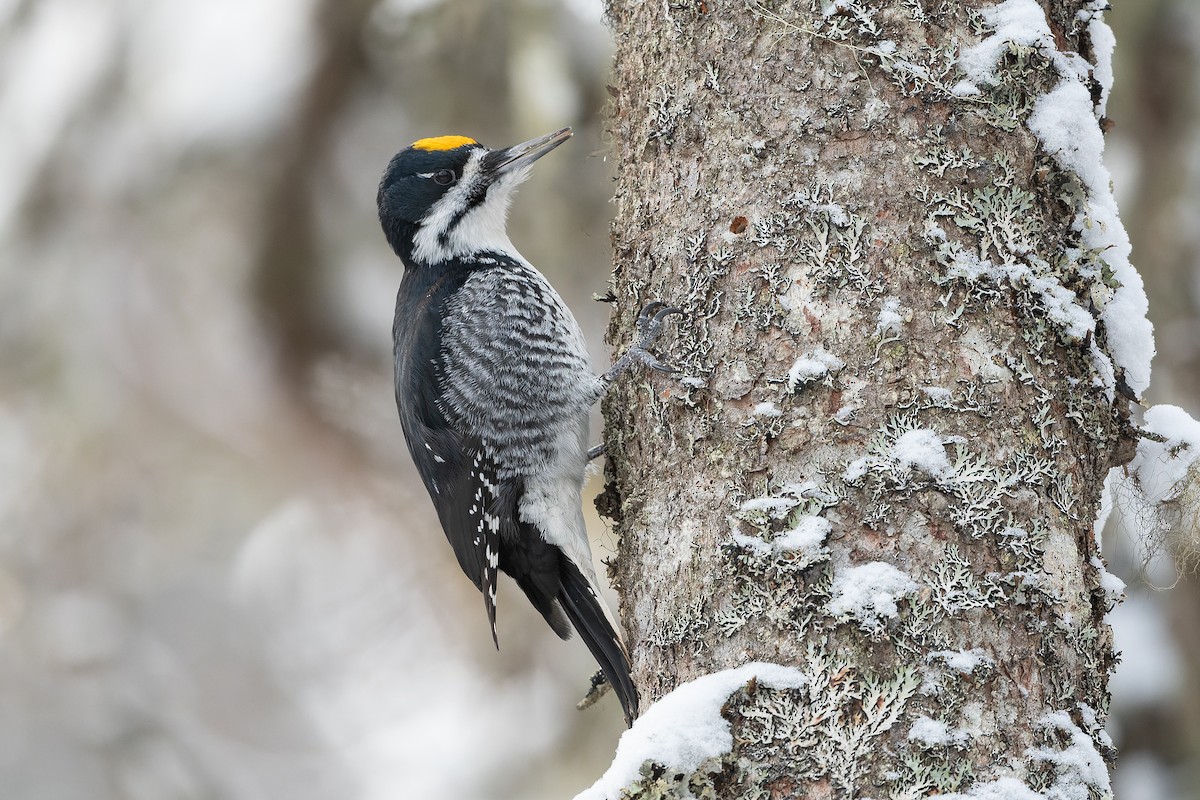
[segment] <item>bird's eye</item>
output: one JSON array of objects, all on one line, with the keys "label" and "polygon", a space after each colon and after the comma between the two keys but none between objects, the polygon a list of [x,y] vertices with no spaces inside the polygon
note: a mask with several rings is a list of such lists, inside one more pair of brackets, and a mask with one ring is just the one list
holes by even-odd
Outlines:
[{"label": "bird's eye", "polygon": [[455,182],[456,177],[454,172],[450,170],[444,169],[433,174],[433,180],[438,184],[444,186],[448,186]]}]

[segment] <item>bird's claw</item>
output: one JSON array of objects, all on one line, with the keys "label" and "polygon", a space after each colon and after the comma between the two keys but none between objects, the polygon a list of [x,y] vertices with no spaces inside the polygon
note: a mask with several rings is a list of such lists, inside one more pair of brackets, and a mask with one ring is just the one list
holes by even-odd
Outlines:
[{"label": "bird's claw", "polygon": [[655,342],[662,331],[666,317],[676,313],[682,315],[682,310],[676,307],[669,306],[664,302],[655,300],[648,303],[642,308],[636,323],[639,334],[639,340],[636,346],[647,351]]},{"label": "bird's claw", "polygon": [[656,343],[665,325],[666,318],[672,315],[682,315],[683,311],[677,307],[669,306],[664,302],[655,300],[648,303],[642,308],[637,321],[639,338],[632,350],[634,357],[640,362],[654,371],[666,374],[677,374],[679,370],[661,361],[650,352],[650,348]]},{"label": "bird's claw", "polygon": [[678,374],[680,370],[663,362],[647,350],[640,347],[635,347],[631,352],[635,359],[653,371],[665,374]]},{"label": "bird's claw", "polygon": [[613,380],[635,363],[640,363],[654,371],[665,374],[676,374],[680,371],[665,363],[652,354],[650,350],[660,336],[664,327],[666,318],[674,314],[683,314],[682,310],[657,300],[646,304],[639,314],[636,324],[638,335],[637,340],[603,377],[607,381]]},{"label": "bird's claw", "polygon": [[591,678],[589,689],[584,697],[576,705],[577,710],[584,710],[593,705],[612,688],[602,671],[598,670]]}]

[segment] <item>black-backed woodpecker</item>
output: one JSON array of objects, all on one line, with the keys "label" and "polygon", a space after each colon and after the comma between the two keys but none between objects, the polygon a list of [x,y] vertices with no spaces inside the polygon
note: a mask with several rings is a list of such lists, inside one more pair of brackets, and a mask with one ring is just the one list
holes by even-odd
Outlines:
[{"label": "black-backed woodpecker", "polygon": [[638,698],[624,641],[599,591],[581,509],[581,491],[589,455],[589,411],[615,376],[635,362],[668,372],[648,351],[674,308],[651,302],[637,320],[641,339],[603,376],[594,375],[579,324],[547,279],[516,251],[506,232],[506,215],[514,189],[528,176],[530,164],[572,136],[566,128],[509,148],[492,150],[463,135],[422,139],[396,154],[386,168],[377,195],[379,218],[387,240],[404,264],[393,327],[396,400],[408,447],[462,569],[482,592],[495,642],[497,571],[510,575],[560,638],[576,628],[616,693],[629,725],[638,712]]}]

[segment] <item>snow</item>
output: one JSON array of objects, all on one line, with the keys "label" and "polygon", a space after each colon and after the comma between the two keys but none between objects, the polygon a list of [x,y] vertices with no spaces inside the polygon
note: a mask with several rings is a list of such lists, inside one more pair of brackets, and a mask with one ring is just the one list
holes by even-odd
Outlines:
[{"label": "snow", "polygon": [[900,334],[900,327],[904,321],[901,311],[899,298],[892,296],[885,299],[877,319],[875,334],[881,337]]},{"label": "snow", "polygon": [[975,96],[983,94],[976,84],[969,80],[964,79],[955,84],[949,91],[954,97],[963,98]]},{"label": "snow", "polygon": [[827,559],[830,551],[824,545],[832,529],[831,523],[822,517],[806,515],[801,517],[791,529],[776,536],[772,541],[768,542],[758,537],[746,535],[736,531],[732,535],[734,544],[763,556],[793,554],[801,567]]},{"label": "snow", "polygon": [[1125,596],[1126,584],[1120,578],[1108,571],[1102,559],[1097,556],[1092,556],[1090,560],[1091,565],[1097,569],[1100,588],[1104,592],[1109,608],[1114,607]]},{"label": "snow", "polygon": [[1034,791],[1021,781],[1010,777],[1006,777],[983,784],[976,784],[966,793],[939,794],[935,796],[940,800],[1047,800],[1046,796]]},{"label": "snow", "polygon": [[[829,550],[823,546],[831,530],[831,523],[822,517],[811,515],[802,515],[790,521],[793,526],[788,530],[776,534],[770,542],[756,536],[746,535],[738,531],[735,522],[732,537],[735,544],[763,556],[796,553],[805,566],[828,558]],[[734,517],[764,530],[769,520],[782,520],[800,503],[798,498],[803,497],[816,488],[815,484],[807,482],[799,484],[791,483],[780,487],[780,491],[795,495],[791,497],[774,495],[754,498],[741,503]]]},{"label": "snow", "polygon": [[1096,60],[1093,71],[1093,77],[1101,89],[1101,96],[1096,108],[1097,117],[1106,116],[1108,98],[1114,82],[1112,60],[1116,42],[1112,29],[1106,24],[1097,11],[1080,10],[1078,17],[1088,16],[1088,34]]},{"label": "snow", "polygon": [[994,32],[979,43],[962,51],[957,64],[972,84],[994,85],[997,81],[995,67],[1013,44],[1039,49],[1056,67],[1060,73],[1082,79],[1087,77],[1089,65],[1077,54],[1060,52],[1056,46],[1042,7],[1036,0],[1008,0],[980,11],[982,19]]},{"label": "snow", "polygon": [[737,512],[739,516],[763,516],[775,519],[781,519],[786,516],[788,512],[799,504],[798,500],[792,498],[776,496],[763,496],[744,501],[739,507]]},{"label": "snow", "polygon": [[823,363],[811,357],[799,357],[788,371],[787,383],[790,390],[795,391],[799,385],[823,378],[829,371],[828,367]]},{"label": "snow", "polygon": [[1112,402],[1115,398],[1116,377],[1114,365],[1112,359],[1100,349],[1094,340],[1090,340],[1089,345],[1089,354],[1097,373],[1096,382],[1105,389],[1108,400]]},{"label": "snow", "polygon": [[898,439],[889,452],[889,457],[902,467],[915,468],[933,477],[941,477],[950,472],[951,468],[941,436],[930,429],[920,428],[905,432]]},{"label": "snow", "polygon": [[785,533],[776,537],[772,544],[777,552],[797,552],[814,555],[813,561],[828,554],[828,550],[822,546],[831,532],[832,526],[827,519],[811,515],[807,515],[800,518],[796,526]]},{"label": "snow", "polygon": [[965,744],[969,738],[969,734],[960,730],[951,730],[947,724],[922,715],[915,720],[911,726],[907,737],[909,741],[916,741],[928,747],[942,747]]},{"label": "snow", "polygon": [[732,534],[733,541],[738,547],[755,552],[757,554],[766,556],[773,552],[773,548],[771,544],[757,537],[751,536],[735,531]]},{"label": "snow", "polygon": [[1077,705],[1083,724],[1089,730],[1094,731],[1100,745],[1107,748],[1113,748],[1113,742],[1107,731],[1103,730],[1100,721],[1100,716],[1093,707],[1086,703],[1080,701]]},{"label": "snow", "polygon": [[915,720],[910,728],[907,739],[911,741],[916,741],[929,745],[944,745],[949,743],[950,739],[948,726],[944,723],[922,716]]},{"label": "snow", "polygon": [[935,406],[943,408],[947,408],[951,406],[952,402],[952,391],[944,387],[934,386],[921,387],[921,392],[926,395]]},{"label": "snow", "polygon": [[845,363],[840,359],[823,348],[819,348],[796,359],[789,371],[787,377],[787,384],[789,391],[794,392],[802,385],[824,378],[832,372],[836,372],[844,368]]},{"label": "snow", "polygon": [[897,601],[918,591],[919,585],[908,575],[890,564],[879,562],[872,562],[837,573],[830,588],[832,598],[826,605],[827,612],[836,617],[848,616],[854,618],[864,630],[878,629],[882,624],[884,618],[896,618],[898,614]]},{"label": "snow", "polygon": [[1146,499],[1152,503],[1174,499],[1187,483],[1189,473],[1200,459],[1200,423],[1178,406],[1159,404],[1144,412],[1143,429],[1166,439],[1161,443],[1147,438],[1140,439],[1135,457],[1129,467]]},{"label": "snow", "polygon": [[[1025,752],[1031,759],[1052,765],[1055,773],[1054,782],[1045,788],[1044,793],[1036,792],[1020,781],[1010,777],[1003,778],[984,784],[976,784],[966,793],[938,795],[942,800],[1087,800],[1095,796],[1112,797],[1110,781],[1107,766],[1091,737],[1077,726],[1067,711],[1056,711],[1042,717],[1037,724],[1065,736],[1067,743],[1062,747],[1048,746],[1030,749]],[[915,722],[913,728],[935,740],[941,732],[938,723],[930,720],[919,729]],[[1086,725],[1093,726],[1096,722],[1095,712],[1084,704],[1079,709]],[[910,731],[909,738],[924,741]],[[1101,733],[1103,743],[1108,743]]]},{"label": "snow", "polygon": [[861,457],[850,462],[842,474],[843,480],[847,482],[852,483],[858,480],[864,476],[868,470],[868,459],[865,457]]},{"label": "snow", "polygon": [[978,281],[986,278],[998,283],[1006,279],[1015,286],[1025,286],[1038,295],[1047,316],[1060,327],[1067,341],[1080,342],[1095,330],[1095,322],[1090,313],[1079,304],[1075,294],[1064,287],[1055,279],[1038,275],[1029,265],[1017,262],[1010,262],[998,265],[989,260],[982,260],[975,255],[966,251],[955,252],[954,260],[947,269],[948,276],[971,281]]},{"label": "snow", "polygon": [[[1042,7],[1036,0],[1007,0],[981,12],[984,21],[994,32],[960,53],[958,65],[972,85],[996,83],[995,67],[1013,44],[1036,48],[1054,65],[1062,79],[1055,88],[1038,98],[1027,124],[1045,150],[1055,158],[1061,168],[1075,172],[1088,190],[1086,199],[1073,224],[1087,249],[1101,253],[1118,286],[1099,312],[1105,325],[1107,349],[1132,390],[1139,395],[1149,386],[1150,366],[1155,350],[1152,327],[1147,317],[1148,304],[1141,278],[1130,262],[1131,245],[1119,217],[1110,184],[1111,178],[1102,161],[1104,142],[1097,118],[1103,116],[1112,79],[1111,57],[1114,44],[1113,34],[1101,17],[1102,3],[1080,12],[1093,39],[1097,61],[1094,66],[1076,54],[1059,51]],[[1078,341],[1092,328],[1092,322],[1082,316],[1073,295],[1055,282],[1036,289],[1049,299],[1048,308]],[[1093,105],[1089,85],[1093,78],[1101,85],[1100,103]],[[1103,374],[1108,356],[1094,357]],[[970,93],[961,83],[954,93],[960,97]],[[1105,375],[1106,387],[1111,393],[1116,380]]]},{"label": "snow", "polygon": [[915,470],[936,479],[948,476],[953,469],[945,450],[945,443],[962,440],[958,437],[944,438],[931,429],[918,428],[902,433],[883,456],[872,453],[849,462],[841,475],[844,481],[851,483],[858,481],[872,469],[877,468],[900,478],[906,478],[909,472]]},{"label": "snow", "polygon": [[1086,800],[1093,796],[1090,789],[1098,789],[1103,796],[1111,796],[1110,780],[1107,765],[1090,737],[1076,726],[1067,711],[1056,711],[1041,718],[1038,725],[1053,729],[1067,736],[1069,742],[1062,750],[1045,747],[1031,749],[1027,752],[1033,759],[1053,764],[1057,773],[1055,783],[1048,789],[1047,796],[1050,800]]},{"label": "snow", "polygon": [[757,417],[776,418],[781,417],[783,413],[774,402],[763,402],[755,405],[751,413]]},{"label": "snow", "polygon": [[1074,227],[1081,232],[1084,246],[1101,252],[1119,285],[1100,315],[1106,325],[1107,343],[1116,365],[1124,370],[1127,383],[1139,395],[1148,387],[1150,362],[1155,352],[1151,324],[1147,318],[1148,304],[1141,278],[1129,261],[1131,245],[1119,218],[1115,199],[1111,189],[1111,177],[1102,160],[1104,146],[1103,135],[1097,122],[1088,87],[1078,80],[1063,80],[1057,87],[1038,99],[1028,121],[1028,127],[1061,167],[1077,174],[1088,190],[1087,208],[1075,219]]},{"label": "snow", "polygon": [[649,707],[621,737],[613,762],[601,778],[592,786],[576,796],[575,800],[616,800],[624,789],[639,779],[641,766],[648,761],[665,766],[669,771],[687,774],[696,770],[707,759],[718,757],[732,749],[733,741],[728,722],[721,715],[722,706],[732,694],[753,679],[768,687],[780,689],[801,687],[807,679],[798,669],[779,665],[757,662],[701,677],[681,685]]},{"label": "snow", "polygon": [[982,10],[981,15],[985,24],[993,30],[992,34],[960,54],[959,66],[969,81],[986,83],[996,81],[995,66],[1008,50],[1011,43],[1035,46],[1046,36],[1050,35],[1043,8],[1034,0],[1007,0],[999,4]]},{"label": "snow", "polygon": [[813,204],[809,207],[812,211],[825,213],[832,224],[838,227],[847,227],[850,223],[850,219],[842,205],[835,203],[830,203],[826,204]]}]

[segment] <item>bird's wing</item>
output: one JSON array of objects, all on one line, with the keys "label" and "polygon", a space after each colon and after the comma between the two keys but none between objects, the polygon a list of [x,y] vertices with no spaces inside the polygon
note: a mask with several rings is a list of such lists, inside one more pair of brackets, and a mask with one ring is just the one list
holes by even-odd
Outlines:
[{"label": "bird's wing", "polygon": [[[597,394],[585,346],[573,317],[548,283],[533,269],[513,262],[500,268],[444,273],[405,308],[398,306],[396,327],[397,399],[410,451],[437,509],[441,523],[464,571],[483,592],[494,635],[495,584],[501,546],[512,547],[530,533],[521,531],[518,508],[525,491],[525,479],[562,459],[564,446],[576,449],[578,478],[582,482],[588,409]],[[590,572],[590,555],[576,495],[558,499],[572,502],[572,524],[543,527],[532,533],[530,547],[542,542],[563,547]],[[522,583],[529,598],[560,635],[567,629],[552,607],[558,591],[557,564],[544,553],[522,567],[547,567],[536,591]],[[514,568],[516,553],[505,563]]]},{"label": "bird's wing", "polygon": [[493,510],[501,484],[496,466],[480,438],[449,423],[438,399],[438,369],[443,300],[453,285],[434,286],[429,292],[417,295],[420,299],[411,308],[398,305],[395,328],[396,400],[409,451],[436,509],[442,527],[462,569],[482,593],[493,637],[498,646],[496,627],[496,588],[500,546],[500,524]]},{"label": "bird's wing", "polygon": [[494,641],[498,644],[496,628],[496,588],[500,549],[500,520],[493,512],[500,486],[495,463],[489,456],[486,448],[477,438],[465,436],[447,426],[437,426],[438,419],[417,419],[406,421],[405,429],[414,461],[438,513],[440,523],[463,571],[482,592]]}]

